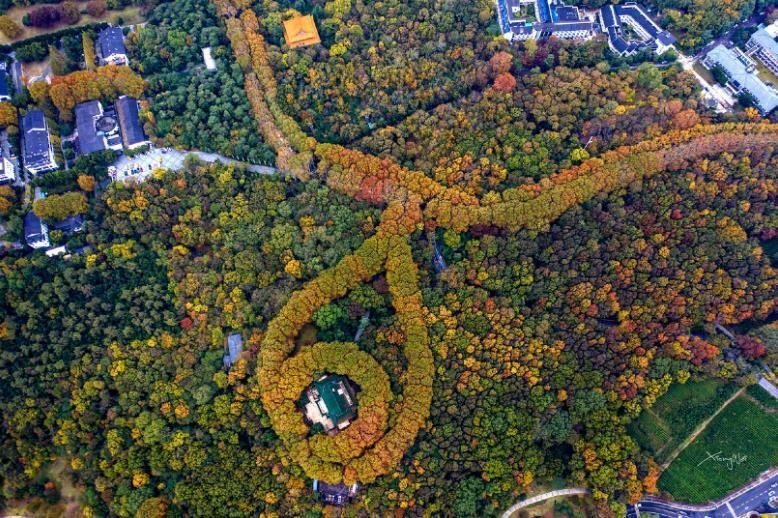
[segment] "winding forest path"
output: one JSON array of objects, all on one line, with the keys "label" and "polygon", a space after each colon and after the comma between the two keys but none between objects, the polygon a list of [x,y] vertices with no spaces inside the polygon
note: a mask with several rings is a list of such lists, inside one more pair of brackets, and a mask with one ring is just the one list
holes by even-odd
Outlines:
[{"label": "winding forest path", "polygon": [[[617,191],[662,172],[678,170],[698,159],[723,153],[775,149],[778,144],[778,125],[728,123],[716,125],[699,125],[683,131],[672,131],[635,145],[616,148],[543,180],[540,184],[489,192],[479,199],[456,186],[444,186],[422,172],[406,169],[394,161],[331,144],[317,143],[279,105],[277,84],[257,15],[243,0],[212,0],[227,29],[227,35],[245,78],[244,87],[264,140],[276,151],[276,162],[282,171],[303,182],[315,176],[336,192],[384,208],[376,232],[353,252],[296,291],[269,324],[259,349],[258,378],[263,405],[291,457],[309,477],[331,484],[368,483],[395,470],[420,429],[429,423],[435,369],[418,281],[418,270],[411,251],[411,235],[423,229],[451,229],[463,232],[480,225],[515,231],[525,229],[544,231],[567,210],[600,195]],[[388,386],[388,375],[354,343],[319,342],[303,351],[295,351],[295,340],[301,328],[312,320],[315,311],[385,271],[393,304],[405,341],[402,345],[408,368],[401,378],[404,398],[400,401],[381,387]],[[367,367],[375,371],[365,381],[371,383],[371,419],[362,417],[338,436],[308,439],[308,428],[296,412],[294,403],[310,380],[314,354],[320,363],[338,366],[337,373],[356,376]],[[586,493],[585,487],[550,492],[514,505],[507,513],[554,496]],[[386,419],[390,410],[395,417],[391,427]]]}]

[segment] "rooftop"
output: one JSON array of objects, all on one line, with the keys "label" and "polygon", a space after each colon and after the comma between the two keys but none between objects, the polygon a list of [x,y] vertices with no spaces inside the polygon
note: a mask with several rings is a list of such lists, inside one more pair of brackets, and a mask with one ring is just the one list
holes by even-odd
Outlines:
[{"label": "rooftop", "polygon": [[319,494],[321,501],[327,504],[334,505],[344,505],[350,501],[356,494],[359,486],[355,484],[348,486],[342,483],[336,484],[328,484],[319,480],[314,480],[313,485],[313,490]]},{"label": "rooftop", "polygon": [[765,29],[761,29],[757,31],[751,36],[751,40],[755,43],[759,44],[762,48],[776,59],[778,59],[778,42],[776,42],[773,34],[771,34],[772,30],[767,30],[774,26],[778,27],[778,20],[777,22]]},{"label": "rooftop", "polygon": [[340,375],[326,375],[319,379],[308,389],[303,397],[303,402],[307,419],[315,424],[320,424],[327,432],[348,426],[350,420],[356,417],[357,400],[353,388],[347,377]]},{"label": "rooftop", "polygon": [[306,15],[293,18],[283,22],[283,34],[288,46],[294,48],[316,44],[321,42],[315,22],[311,15]]},{"label": "rooftop", "polygon": [[116,100],[115,104],[124,146],[129,148],[138,144],[146,142],[148,139],[144,132],[140,121],[138,100],[127,96],[122,96]]},{"label": "rooftop", "polygon": [[102,135],[98,133],[96,126],[96,121],[103,113],[103,109],[101,103],[96,100],[92,100],[77,105],[74,109],[78,134],[78,139],[79,149],[82,154],[87,154],[99,151],[105,150],[106,146]]},{"label": "rooftop", "polygon": [[228,368],[237,361],[242,351],[242,336],[237,333],[230,334],[227,339],[227,354],[224,355],[223,360],[224,366]]},{"label": "rooftop", "polygon": [[48,239],[46,233],[46,226],[40,218],[31,211],[25,215],[23,224],[24,228],[25,239],[28,244],[30,244],[41,240]]},{"label": "rooftop", "polygon": [[742,88],[748,91],[754,98],[764,112],[768,113],[778,106],[778,93],[767,85],[753,73],[749,72],[746,66],[738,57],[733,50],[727,48],[723,45],[718,45],[709,52],[706,59],[714,62],[720,65],[726,72],[730,79],[738,88]]},{"label": "rooftop", "polygon": [[10,96],[11,94],[9,83],[9,79],[8,74],[5,69],[0,69],[0,96]]},{"label": "rooftop", "polygon": [[73,232],[78,232],[82,230],[84,222],[84,216],[81,214],[70,216],[52,225],[51,229],[57,230],[68,233]]},{"label": "rooftop", "polygon": [[115,54],[126,54],[126,49],[124,43],[124,35],[122,29],[119,27],[109,27],[102,30],[98,35],[98,41],[97,43],[101,51],[101,55],[105,58]]},{"label": "rooftop", "polygon": [[32,166],[42,163],[49,163],[50,139],[44,115],[41,110],[32,110],[25,115],[22,120],[22,127],[24,132],[23,147],[23,155],[25,166]]},{"label": "rooftop", "polygon": [[555,22],[575,22],[580,20],[579,12],[577,7],[573,6],[559,5],[554,8],[555,18]]}]

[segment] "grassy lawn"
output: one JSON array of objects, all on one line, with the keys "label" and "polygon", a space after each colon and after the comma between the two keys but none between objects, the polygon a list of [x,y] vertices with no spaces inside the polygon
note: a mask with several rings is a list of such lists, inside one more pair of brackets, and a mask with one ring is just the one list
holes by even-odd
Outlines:
[{"label": "grassy lawn", "polygon": [[757,59],[753,59],[756,63],[758,75],[763,81],[770,83],[776,88],[778,88],[778,77],[774,74]]},{"label": "grassy lawn", "polygon": [[672,385],[665,394],[658,399],[652,408],[643,411],[639,417],[628,426],[629,433],[639,444],[642,448],[651,453],[660,464],[665,461],[668,455],[693,432],[698,425],[711,415],[737,390],[736,386],[715,380],[703,381]]},{"label": "grassy lawn", "polygon": [[[103,17],[95,18],[87,14],[82,14],[81,18],[78,23],[71,26],[64,23],[61,23],[49,28],[42,28],[26,27],[22,25],[22,18],[30,11],[41,4],[31,6],[14,6],[4,13],[10,17],[22,27],[23,31],[22,35],[15,40],[11,40],[0,32],[0,44],[8,44],[43,34],[54,32],[69,27],[74,27],[99,22],[105,22],[114,23],[118,18],[122,18],[125,25],[140,23],[144,20],[140,8],[136,6],[132,6],[116,11],[107,11]],[[81,0],[77,2],[83,10],[86,6],[87,0]]]},{"label": "grassy lawn", "polygon": [[694,71],[704,78],[709,84],[713,85],[718,84],[714,78],[711,72],[706,68],[699,62],[694,62],[693,67]]},{"label": "grassy lawn", "polygon": [[[687,447],[662,475],[658,488],[671,494],[675,500],[693,503],[699,503],[717,499],[748,482],[763,471],[778,463],[778,443],[775,439],[775,432],[778,428],[778,414],[766,412],[747,396],[741,396],[724,409],[708,426],[698,438]],[[716,458],[709,457],[717,454]]]}]

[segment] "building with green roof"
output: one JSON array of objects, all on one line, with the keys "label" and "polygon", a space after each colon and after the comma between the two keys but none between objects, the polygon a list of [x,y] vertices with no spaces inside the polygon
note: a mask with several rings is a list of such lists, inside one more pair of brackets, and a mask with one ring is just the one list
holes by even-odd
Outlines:
[{"label": "building with green roof", "polygon": [[320,424],[326,433],[336,433],[340,430],[345,429],[356,416],[357,403],[354,388],[346,376],[340,375],[325,375],[311,385],[306,391],[303,397],[302,402],[305,413],[306,419],[313,424]]}]

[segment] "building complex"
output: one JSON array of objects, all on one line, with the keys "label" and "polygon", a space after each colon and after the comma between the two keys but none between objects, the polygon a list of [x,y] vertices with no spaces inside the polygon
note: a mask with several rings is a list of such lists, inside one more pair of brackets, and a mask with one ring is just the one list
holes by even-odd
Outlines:
[{"label": "building complex", "polygon": [[768,69],[774,74],[778,76],[778,42],[776,42],[776,36],[778,36],[778,20],[765,28],[761,28],[752,35],[746,44],[746,50],[747,54],[757,59]]},{"label": "building complex", "polygon": [[711,70],[718,67],[727,76],[726,89],[736,96],[744,94],[750,95],[759,110],[765,114],[771,112],[778,104],[778,92],[772,87],[766,84],[756,73],[756,64],[752,58],[736,47],[728,48],[723,45],[718,45],[707,54],[702,63],[707,68]]},{"label": "building complex", "polygon": [[581,15],[578,7],[566,5],[559,0],[498,0],[498,15],[503,35],[510,40],[547,39],[552,36],[564,39],[590,39],[594,34],[595,23]]},{"label": "building complex", "polygon": [[676,41],[672,34],[664,30],[653,21],[642,6],[632,1],[621,5],[606,5],[590,18],[583,14],[577,6],[567,5],[560,0],[497,0],[498,14],[500,27],[504,37],[512,41],[534,39],[542,40],[554,37],[565,39],[586,40],[591,38],[599,31],[607,36],[610,49],[621,56],[628,56],[647,49],[661,54],[671,48]]},{"label": "building complex", "polygon": [[607,35],[609,46],[612,51],[622,56],[628,56],[644,50],[651,50],[660,55],[670,49],[677,40],[670,32],[664,30],[652,20],[641,5],[633,2],[628,2],[620,5],[605,5],[599,11],[598,16],[601,30]]},{"label": "building complex", "polygon": [[122,96],[116,100],[115,104],[105,108],[100,101],[96,100],[84,102],[75,107],[78,149],[80,154],[84,155],[109,149],[117,151],[124,149],[132,150],[149,142],[140,123],[138,100],[127,96]]}]

